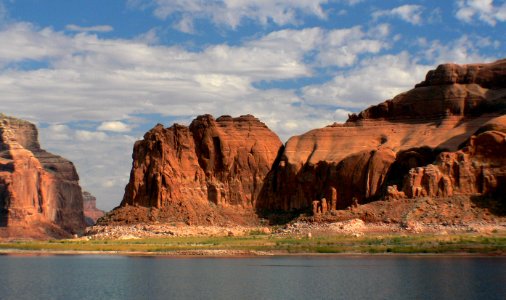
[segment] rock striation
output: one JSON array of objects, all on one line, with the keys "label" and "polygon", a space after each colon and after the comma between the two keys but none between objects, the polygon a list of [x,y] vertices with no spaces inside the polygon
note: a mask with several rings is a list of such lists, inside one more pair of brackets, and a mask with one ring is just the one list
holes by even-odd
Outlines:
[{"label": "rock striation", "polygon": [[37,128],[29,122],[2,115],[0,115],[0,234],[4,237],[32,237],[37,238],[66,236],[83,231],[85,226],[83,212],[83,202],[81,190],[78,182],[79,178],[74,165],[70,161],[41,149],[38,140]]},{"label": "rock striation", "polygon": [[[404,177],[409,175],[414,189],[419,190],[419,181],[429,176],[444,188],[435,191],[433,186],[427,186],[419,193],[444,196],[452,189],[465,193],[483,192],[480,188],[465,189],[457,182],[464,179],[466,170],[462,169],[458,179],[451,177],[438,177],[432,167],[423,168],[437,159],[447,164],[472,163],[472,158],[448,153],[458,151],[474,133],[486,124],[491,128],[503,126],[490,121],[506,113],[506,59],[494,63],[466,65],[445,64],[428,73],[425,80],[409,91],[359,113],[350,115],[347,122],[313,130],[289,139],[279,160],[268,175],[266,187],[258,204],[261,209],[304,210],[317,207],[323,198],[331,199],[333,190],[337,190],[336,205],[337,209],[381,199],[390,190],[392,194],[397,189],[403,190]],[[474,169],[466,171],[476,172],[478,177],[485,176]]]},{"label": "rock striation", "polygon": [[96,198],[90,193],[86,191],[82,191],[83,199],[83,209],[85,220],[87,226],[91,226],[95,225],[96,221],[106,213],[96,207]]},{"label": "rock striation", "polygon": [[253,214],[259,195],[263,188],[264,179],[270,170],[282,145],[280,139],[263,123],[251,115],[237,117],[223,116],[216,119],[209,115],[203,115],[196,118],[189,127],[176,124],[167,128],[159,124],[145,134],[144,139],[135,143],[133,154],[133,164],[129,182],[125,189],[125,194],[121,205],[106,217],[113,222],[118,221],[135,222],[139,216],[130,216],[127,210],[138,211],[131,206],[147,207],[152,208],[148,213],[154,220],[179,221],[191,224],[207,224],[223,220],[230,217],[227,212],[235,213],[242,212]]}]

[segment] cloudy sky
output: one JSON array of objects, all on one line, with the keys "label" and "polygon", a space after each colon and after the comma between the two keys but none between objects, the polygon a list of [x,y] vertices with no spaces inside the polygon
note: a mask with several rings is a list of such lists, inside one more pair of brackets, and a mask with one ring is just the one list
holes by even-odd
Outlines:
[{"label": "cloudy sky", "polygon": [[32,121],[39,126],[42,147],[73,160],[76,165],[84,188],[97,196],[99,207],[109,210],[120,203],[130,173],[132,144],[157,123],[169,126],[175,122],[187,124],[197,115],[206,113],[237,116],[250,113],[260,118],[283,139],[310,129],[345,120],[349,112],[356,112],[408,89],[423,79],[427,70],[443,62],[465,63],[491,61],[506,57],[506,3],[502,0],[408,1],[340,0],[154,0],[0,0],[0,112]]}]

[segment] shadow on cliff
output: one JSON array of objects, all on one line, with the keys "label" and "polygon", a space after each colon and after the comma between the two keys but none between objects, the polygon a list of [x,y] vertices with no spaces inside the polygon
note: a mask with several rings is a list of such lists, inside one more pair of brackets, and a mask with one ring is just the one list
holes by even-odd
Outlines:
[{"label": "shadow on cliff", "polygon": [[477,207],[482,208],[486,208],[493,214],[499,216],[506,216],[506,175],[497,177],[497,189],[490,195],[481,195],[471,196],[471,200]]},{"label": "shadow on cliff", "polygon": [[5,212],[2,208],[2,210],[0,210],[0,227],[7,227],[8,223],[8,215],[6,210]]},{"label": "shadow on cliff", "polygon": [[[6,191],[5,183],[0,178],[0,227],[7,227],[8,223],[8,219],[7,200],[8,194]],[[0,138],[0,158],[11,159],[9,152],[4,150],[7,150],[7,145],[3,143]],[[0,164],[0,171],[7,171],[12,172],[12,164]],[[0,136],[3,136],[4,132],[4,128],[0,128]]]},{"label": "shadow on cliff", "polygon": [[284,144],[278,151],[277,156],[270,169],[263,181],[264,183],[255,204],[255,211],[259,218],[267,220],[270,225],[279,225],[286,224],[298,217],[302,213],[306,212],[306,210],[295,210],[289,211],[277,208],[271,209],[282,201],[279,195],[279,184],[278,180],[279,176],[279,167],[285,148]]},{"label": "shadow on cliff", "polygon": [[500,196],[496,195],[497,196],[487,196],[479,195],[471,197],[471,201],[478,207],[483,209],[487,209],[493,214],[497,216],[506,216],[506,200],[504,194]]}]

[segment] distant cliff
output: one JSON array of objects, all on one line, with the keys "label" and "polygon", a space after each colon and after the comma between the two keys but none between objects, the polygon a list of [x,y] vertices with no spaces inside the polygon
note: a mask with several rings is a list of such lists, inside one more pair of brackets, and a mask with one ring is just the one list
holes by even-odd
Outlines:
[{"label": "distant cliff", "polygon": [[446,196],[455,194],[470,195],[483,194],[500,195],[504,185],[504,144],[501,140],[506,110],[506,59],[494,63],[465,65],[445,64],[428,73],[425,80],[413,89],[349,117],[345,124],[335,124],[293,137],[283,146],[276,135],[257,119],[251,116],[214,118],[208,115],[198,117],[189,127],[176,124],[169,128],[158,125],[146,134],[134,147],[132,171],[121,206],[102,220],[102,224],[165,221],[184,221],[190,224],[206,224],[216,222],[242,222],[241,216],[234,216],[233,212],[251,213],[288,212],[293,211],[321,213],[390,197]]},{"label": "distant cliff", "polygon": [[86,191],[83,191],[83,210],[85,218],[86,224],[86,225],[91,226],[95,224],[97,220],[105,214],[105,212],[101,210],[96,207],[96,198],[90,193]]},{"label": "distant cliff", "polygon": [[41,149],[38,140],[37,128],[31,123],[0,114],[0,237],[31,237],[36,238],[69,236],[71,234],[82,232],[85,226],[83,211],[83,199],[78,175],[74,166],[70,161]]}]

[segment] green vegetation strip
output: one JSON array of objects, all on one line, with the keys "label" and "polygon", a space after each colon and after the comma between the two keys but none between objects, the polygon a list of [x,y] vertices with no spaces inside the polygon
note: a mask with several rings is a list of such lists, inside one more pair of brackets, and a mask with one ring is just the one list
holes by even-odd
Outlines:
[{"label": "green vegetation strip", "polygon": [[355,237],[340,235],[308,238],[304,237],[288,237],[273,235],[254,235],[239,237],[176,237],[121,240],[61,240],[39,241],[24,241],[4,243],[0,243],[0,248],[5,252],[20,250],[57,252],[62,251],[106,251],[160,253],[177,253],[177,251],[200,250],[228,250],[251,251],[262,251],[280,253],[298,253],[302,254],[315,253],[461,253],[506,254],[506,235],[494,236],[480,236],[467,234],[459,235],[416,235],[410,236],[390,235]]}]

